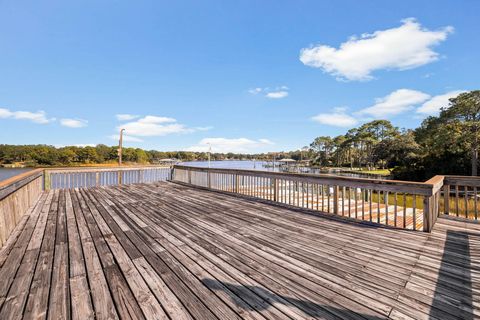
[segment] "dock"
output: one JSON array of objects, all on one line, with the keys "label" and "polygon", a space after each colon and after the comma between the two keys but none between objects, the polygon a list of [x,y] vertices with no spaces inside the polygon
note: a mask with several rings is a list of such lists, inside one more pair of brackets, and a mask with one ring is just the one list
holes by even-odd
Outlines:
[{"label": "dock", "polygon": [[39,193],[28,191],[36,201],[17,218],[0,252],[0,319],[319,319],[474,319],[480,317],[480,224],[475,220],[439,214],[430,231],[411,230],[344,216],[312,207],[295,206],[265,198],[259,199],[239,192],[216,190],[199,187],[169,169],[170,175],[152,182],[142,171],[127,184],[101,183],[102,177],[96,180],[100,185],[73,187],[44,188],[55,176],[45,179],[45,172],[22,177],[23,183],[16,182],[17,191],[43,180],[43,190]]}]

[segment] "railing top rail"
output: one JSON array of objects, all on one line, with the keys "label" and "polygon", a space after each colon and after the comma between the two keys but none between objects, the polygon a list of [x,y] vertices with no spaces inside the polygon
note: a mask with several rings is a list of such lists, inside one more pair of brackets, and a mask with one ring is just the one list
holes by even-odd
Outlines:
[{"label": "railing top rail", "polygon": [[0,182],[0,201],[6,197],[17,190],[34,180],[43,175],[43,169],[35,169],[12,177],[7,179]]},{"label": "railing top rail", "polygon": [[448,185],[471,186],[472,187],[480,187],[480,177],[476,176],[461,176],[447,175],[446,177],[445,175],[445,179],[444,183]]},{"label": "railing top rail", "polygon": [[359,187],[376,189],[380,189],[391,192],[403,192],[429,196],[433,194],[434,184],[427,182],[416,182],[393,180],[385,180],[366,178],[345,177],[327,174],[290,173],[273,172],[256,170],[236,169],[209,168],[201,167],[178,165],[174,165],[173,168],[201,172],[229,173],[271,178],[286,179],[308,182],[319,183],[328,183],[334,185],[350,187]]},{"label": "railing top rail", "polygon": [[121,171],[138,170],[145,169],[168,168],[172,167],[168,165],[145,165],[143,166],[126,166],[118,167],[120,166],[104,167],[72,167],[50,168],[45,168],[44,170],[50,173],[76,172],[80,172],[113,171]]},{"label": "railing top rail", "polygon": [[432,192],[435,193],[442,188],[444,184],[445,176],[437,175],[426,181],[425,184],[431,184],[433,189]]}]

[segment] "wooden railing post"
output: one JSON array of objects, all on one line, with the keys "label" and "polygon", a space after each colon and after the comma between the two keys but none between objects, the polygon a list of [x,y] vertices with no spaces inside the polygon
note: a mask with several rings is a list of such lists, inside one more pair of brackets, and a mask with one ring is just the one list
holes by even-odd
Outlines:
[{"label": "wooden railing post", "polygon": [[100,172],[96,172],[95,175],[95,185],[98,186],[100,185]]},{"label": "wooden railing post", "polygon": [[426,181],[426,185],[427,184],[431,186],[431,195],[425,195],[423,198],[423,231],[427,232],[431,232],[439,214],[439,209],[440,193],[443,188],[444,190],[444,184],[445,176],[436,176]]},{"label": "wooden railing post", "polygon": [[334,214],[338,215],[339,211],[339,186],[335,185],[337,186],[333,186],[333,210]]},{"label": "wooden railing post", "polygon": [[51,175],[49,171],[48,170],[44,170],[44,190],[50,190],[51,188]]},{"label": "wooden railing post", "polygon": [[238,175],[236,174],[234,174],[234,182],[235,186],[234,187],[234,191],[235,193],[239,193],[239,182]]},{"label": "wooden railing post", "polygon": [[432,200],[433,196],[424,196],[423,201],[423,231],[428,232],[430,232],[433,226],[432,224],[433,216],[433,209]]},{"label": "wooden railing post", "polygon": [[450,185],[445,184],[443,188],[444,200],[444,214],[448,215],[450,210],[450,205],[449,207],[450,199]]},{"label": "wooden railing post", "polygon": [[209,171],[207,171],[207,185],[210,190],[211,188],[211,172]]}]

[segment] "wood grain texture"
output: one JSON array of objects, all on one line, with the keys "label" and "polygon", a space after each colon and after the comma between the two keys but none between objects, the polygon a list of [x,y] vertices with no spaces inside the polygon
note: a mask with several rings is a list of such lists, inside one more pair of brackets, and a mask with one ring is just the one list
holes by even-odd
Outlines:
[{"label": "wood grain texture", "polygon": [[32,208],[38,200],[42,192],[43,187],[42,182],[42,172],[38,170],[34,170],[32,171],[9,179],[0,183],[0,248],[2,248],[19,223],[24,219],[24,215]]},{"label": "wood grain texture", "polygon": [[[16,240],[0,251],[0,319],[66,319],[380,319],[472,319],[480,317],[480,286],[480,224],[440,217],[430,233],[412,232],[375,225],[368,225],[321,213],[299,208],[290,208],[172,183],[156,183],[48,191],[43,194],[15,235]],[[327,191],[310,184],[298,184],[288,186],[317,196]],[[212,175],[211,184],[236,185],[238,181]],[[362,215],[369,205],[345,208],[345,215]],[[352,202],[365,197],[363,193],[352,196]],[[277,199],[289,199],[287,194],[278,192]],[[275,198],[275,193],[266,193],[266,197]],[[269,182],[259,179],[259,186]],[[282,186],[283,179],[274,182]]]}]

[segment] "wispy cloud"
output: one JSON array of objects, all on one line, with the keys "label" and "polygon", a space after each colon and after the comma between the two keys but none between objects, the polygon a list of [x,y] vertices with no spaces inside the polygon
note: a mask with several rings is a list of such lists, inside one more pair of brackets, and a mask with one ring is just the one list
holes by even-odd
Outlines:
[{"label": "wispy cloud", "polygon": [[253,88],[248,90],[249,93],[254,94],[258,94],[262,92],[263,90],[263,88],[257,87],[258,88]]},{"label": "wispy cloud", "polygon": [[[143,140],[139,138],[135,137],[125,134],[124,134],[122,138],[124,142],[143,142]],[[117,141],[119,141],[119,134],[115,135],[114,133],[113,135],[107,136],[111,139]]]},{"label": "wispy cloud", "polygon": [[88,120],[78,119],[62,118],[64,119],[60,119],[60,124],[63,126],[73,128],[79,128],[86,127],[88,124]]},{"label": "wispy cloud", "polygon": [[447,39],[448,35],[454,31],[453,27],[448,26],[435,31],[431,31],[423,27],[413,18],[402,20],[402,25],[396,28],[376,31],[371,34],[363,34],[359,37],[353,36],[347,41],[341,44],[338,49],[327,45],[319,45],[302,49],[300,53],[300,61],[308,66],[322,69],[324,72],[334,75],[339,79],[350,80],[369,80],[373,78],[372,72],[380,69],[395,70],[405,70],[421,66],[437,60],[440,55],[431,48]]},{"label": "wispy cloud", "polygon": [[266,97],[272,99],[279,99],[284,98],[288,96],[288,92],[286,91],[273,91],[275,92],[270,92],[266,94]]},{"label": "wispy cloud", "polygon": [[352,127],[361,122],[369,121],[373,119],[383,119],[396,116],[406,112],[410,112],[417,115],[412,118],[417,118],[421,115],[434,115],[438,114],[441,108],[449,106],[449,99],[457,96],[465,90],[457,90],[434,96],[428,94],[417,90],[405,89],[398,89],[383,97],[375,99],[375,103],[372,105],[348,115],[346,108],[334,108],[332,112],[321,113],[311,118],[313,120],[321,124],[340,127]]},{"label": "wispy cloud", "polygon": [[6,119],[25,120],[40,124],[46,124],[55,121],[55,118],[47,118],[46,112],[42,111],[33,112],[27,111],[12,111],[8,109],[4,108],[0,108],[0,119]]},{"label": "wispy cloud", "polygon": [[140,117],[139,115],[127,114],[116,114],[116,116],[117,120],[122,121],[129,121]]},{"label": "wispy cloud", "polygon": [[351,116],[346,113],[346,108],[342,107],[334,108],[332,113],[321,113],[313,117],[312,116],[312,120],[321,124],[332,126],[341,127],[352,127],[358,123],[357,119]]},{"label": "wispy cloud", "polygon": [[273,88],[265,87],[266,88],[259,87],[253,88],[248,90],[249,93],[255,95],[261,94],[265,97],[271,99],[279,99],[286,98],[289,94],[288,90],[290,89],[286,86],[285,85]]},{"label": "wispy cloud", "polygon": [[194,130],[197,131],[208,131],[214,128],[212,127],[214,126],[207,126],[203,127],[195,127]]},{"label": "wispy cloud", "polygon": [[261,139],[255,140],[244,138],[235,138],[231,139],[227,138],[204,138],[197,144],[191,147],[187,148],[187,151],[202,152],[208,152],[211,145],[212,152],[226,153],[230,152],[237,153],[247,153],[264,152],[268,150],[274,143],[267,139]]},{"label": "wispy cloud", "polygon": [[204,131],[209,130],[213,127],[189,127],[180,123],[176,119],[169,117],[149,115],[140,117],[133,121],[127,122],[117,126],[116,130],[125,129],[125,133],[132,138],[144,137],[163,136],[171,134],[176,134],[191,133],[197,131]]},{"label": "wispy cloud", "polygon": [[398,89],[384,97],[375,99],[375,104],[369,107],[363,109],[356,113],[359,115],[368,115],[377,118],[386,117],[396,115],[408,111],[412,109],[416,106],[426,101],[431,97],[427,94],[420,91],[407,89]]},{"label": "wispy cloud", "polygon": [[431,115],[435,115],[439,113],[441,108],[449,106],[449,99],[453,98],[459,95],[461,93],[466,91],[463,90],[454,90],[456,91],[451,91],[444,94],[434,96],[430,99],[421,105],[416,111],[416,112],[420,114]]}]

